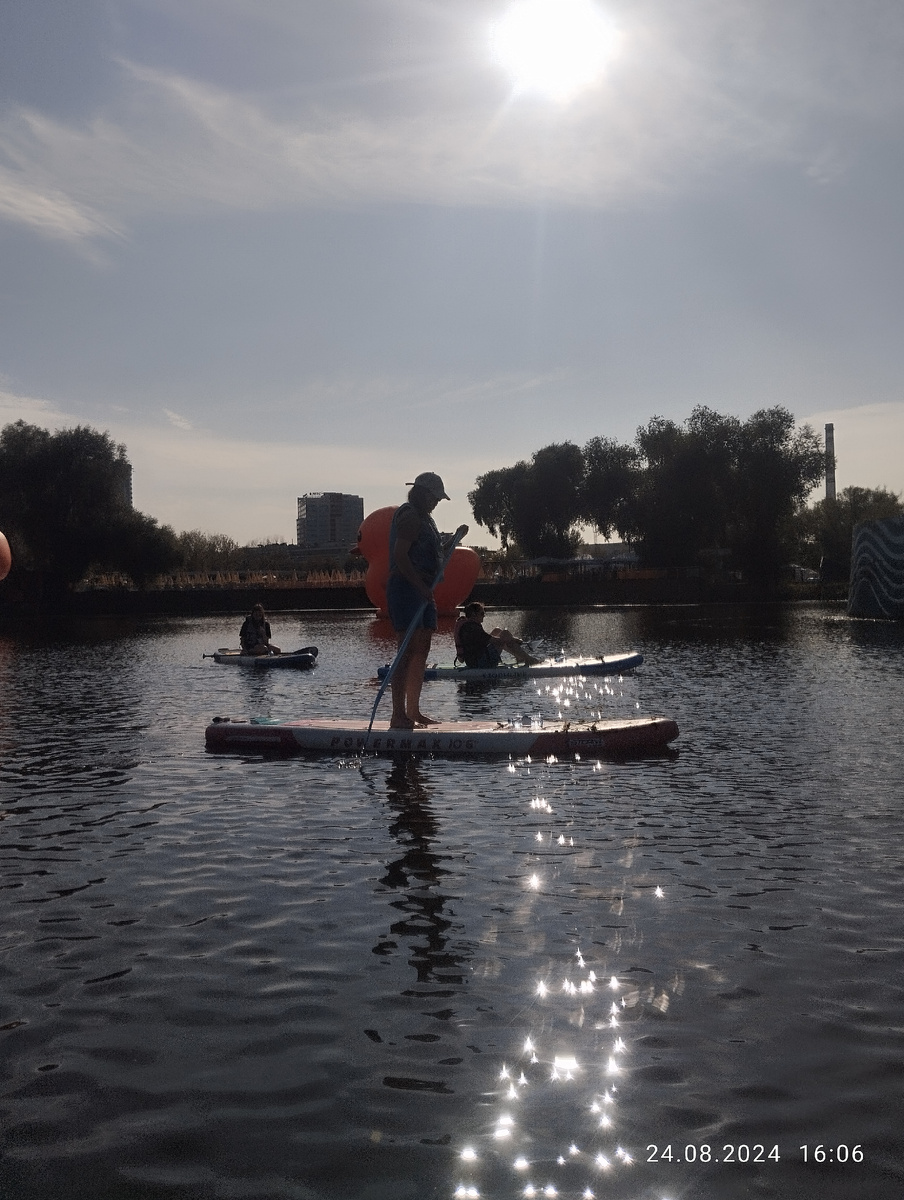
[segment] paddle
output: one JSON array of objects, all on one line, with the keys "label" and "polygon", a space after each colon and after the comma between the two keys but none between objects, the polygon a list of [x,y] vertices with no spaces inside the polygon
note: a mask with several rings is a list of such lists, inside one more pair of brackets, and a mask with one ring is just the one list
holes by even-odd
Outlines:
[{"label": "paddle", "polygon": [[[411,622],[392,662],[383,678],[374,703],[362,750],[366,751],[369,738],[380,701],[416,629],[419,625],[428,602],[426,599],[421,604]],[[446,545],[444,556],[439,572],[431,585],[431,591],[441,582],[445,569],[455,549],[468,532],[468,525],[460,525],[451,539]]]}]

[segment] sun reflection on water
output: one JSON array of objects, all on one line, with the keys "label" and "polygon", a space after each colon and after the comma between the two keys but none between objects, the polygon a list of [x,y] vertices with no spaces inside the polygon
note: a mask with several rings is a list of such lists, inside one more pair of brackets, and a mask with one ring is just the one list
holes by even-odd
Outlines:
[{"label": "sun reflection on water", "polygon": [[[613,1186],[629,1187],[639,1150],[625,1140],[637,1134],[637,1114],[623,1111],[630,1095],[632,1054],[637,1026],[649,1012],[665,1013],[670,992],[654,982],[641,986],[629,972],[637,966],[620,971],[614,959],[624,948],[620,932],[607,944],[594,938],[595,926],[582,938],[576,928],[569,959],[544,961],[525,983],[524,1029],[517,1031],[497,1068],[497,1080],[485,1097],[490,1103],[491,1114],[470,1150],[469,1172],[456,1195],[469,1196],[483,1186],[494,1196],[504,1196],[499,1183],[508,1173],[515,1194],[527,1197],[558,1196],[595,1200],[603,1175],[607,1178],[606,1195]],[[533,904],[554,903],[561,894],[563,864],[577,862],[583,851],[581,836],[569,820],[570,831],[532,830],[530,863],[523,877]],[[622,917],[631,897],[621,881],[612,891],[609,911]],[[537,794],[530,801],[530,810],[542,819],[554,811],[550,798]],[[651,901],[664,899],[663,888],[655,885],[645,892]],[[542,913],[532,906],[530,921],[542,924]]]}]

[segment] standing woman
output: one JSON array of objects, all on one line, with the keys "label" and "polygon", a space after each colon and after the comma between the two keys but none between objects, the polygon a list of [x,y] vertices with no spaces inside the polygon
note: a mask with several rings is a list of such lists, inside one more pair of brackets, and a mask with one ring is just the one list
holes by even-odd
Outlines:
[{"label": "standing woman", "polygon": [[434,472],[424,472],[417,476],[408,493],[408,502],[398,508],[393,517],[389,538],[390,571],[386,591],[389,614],[401,644],[421,605],[426,604],[419,623],[399,661],[391,681],[392,705],[391,728],[410,728],[438,723],[420,711],[420,696],[433,632],[437,626],[437,610],[432,591],[432,585],[443,564],[443,542],[431,514],[441,499],[448,499],[442,479]]}]

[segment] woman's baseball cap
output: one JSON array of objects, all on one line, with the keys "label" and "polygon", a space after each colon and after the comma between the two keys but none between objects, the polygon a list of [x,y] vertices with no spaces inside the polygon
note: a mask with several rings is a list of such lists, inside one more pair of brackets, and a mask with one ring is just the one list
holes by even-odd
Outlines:
[{"label": "woman's baseball cap", "polygon": [[422,488],[430,493],[438,500],[451,500],[445,491],[443,481],[438,474],[431,472],[424,472],[416,476],[414,481],[406,484],[406,486],[417,486]]}]

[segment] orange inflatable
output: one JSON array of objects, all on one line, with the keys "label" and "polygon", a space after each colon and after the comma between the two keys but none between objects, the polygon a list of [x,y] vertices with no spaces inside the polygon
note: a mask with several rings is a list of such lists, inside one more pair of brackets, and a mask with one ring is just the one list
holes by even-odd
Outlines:
[{"label": "orange inflatable", "polygon": [[[368,598],[377,610],[378,616],[387,616],[386,585],[389,574],[389,533],[393,515],[396,510],[394,506],[379,509],[368,515],[360,526],[355,551],[367,560],[368,567],[365,579],[365,588]],[[434,591],[438,612],[442,615],[455,615],[458,606],[470,593],[480,571],[480,558],[473,549],[458,546],[455,550],[445,570],[444,578]]]},{"label": "orange inflatable", "polygon": [[0,580],[4,579],[10,571],[12,563],[12,558],[9,544],[4,534],[0,531]]},{"label": "orange inflatable", "polygon": [[389,572],[389,532],[395,507],[386,507],[374,511],[366,517],[359,528],[355,551],[367,560],[368,567],[365,578],[365,590],[369,600],[375,607],[379,616],[387,616],[385,589]]},{"label": "orange inflatable", "polygon": [[445,569],[443,581],[433,590],[439,615],[456,615],[458,607],[470,594],[480,572],[481,562],[479,555],[472,548],[457,546]]}]

